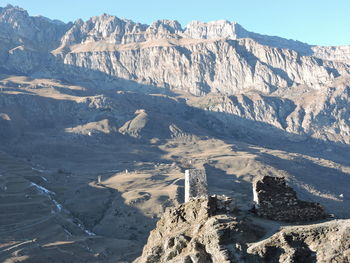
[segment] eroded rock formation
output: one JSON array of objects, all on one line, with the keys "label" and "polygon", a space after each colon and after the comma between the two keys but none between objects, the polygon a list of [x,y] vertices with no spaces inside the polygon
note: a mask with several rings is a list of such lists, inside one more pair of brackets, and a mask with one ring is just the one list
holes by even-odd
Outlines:
[{"label": "eroded rock formation", "polygon": [[220,263],[227,262],[249,262],[253,263],[266,262],[294,263],[301,262],[348,262],[350,258],[350,225],[349,220],[339,220],[314,225],[294,226],[286,226],[270,237],[264,236],[266,230],[266,224],[260,226],[258,222],[254,223],[243,216],[245,212],[239,212],[234,206],[231,199],[220,196],[214,196],[207,198],[192,199],[188,202],[177,207],[167,210],[157,224],[156,228],[151,233],[147,243],[143,250],[142,256],[136,259],[135,263],[169,262],[188,263],[195,262],[199,263],[206,262]]},{"label": "eroded rock formation", "polygon": [[213,197],[193,199],[175,208],[168,209],[159,221],[156,228],[151,233],[149,237],[148,242],[144,248],[142,256],[135,261],[136,263],[177,262],[219,262],[223,263],[227,262],[244,261],[247,247],[246,243],[256,241],[263,232],[261,228],[247,222],[239,213],[230,199],[222,196],[211,196]]},{"label": "eroded rock formation", "polygon": [[332,262],[350,262],[350,224],[349,220],[338,220],[325,223],[313,225],[288,227],[284,228],[280,231],[267,239],[252,245],[247,252],[258,256],[256,262],[282,262],[286,263],[307,262],[327,263]]}]

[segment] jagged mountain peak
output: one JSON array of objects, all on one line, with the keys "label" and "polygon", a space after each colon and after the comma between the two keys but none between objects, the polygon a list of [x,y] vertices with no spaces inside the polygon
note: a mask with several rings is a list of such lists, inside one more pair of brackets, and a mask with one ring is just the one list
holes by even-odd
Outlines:
[{"label": "jagged mountain peak", "polygon": [[0,9],[3,13],[3,11],[16,12],[20,12],[28,14],[28,12],[24,9],[18,6],[14,6],[10,4],[7,4],[6,6],[2,8],[0,6]]},{"label": "jagged mountain peak", "polygon": [[163,19],[153,22],[148,28],[148,30],[152,29],[156,29],[157,31],[160,27],[161,28],[172,34],[178,33],[183,31],[181,24],[178,21],[174,20]]},{"label": "jagged mountain peak", "polygon": [[15,21],[20,22],[24,20],[26,21],[31,19],[27,11],[26,10],[16,6],[8,5],[6,7],[2,8],[0,8],[0,22],[8,24],[13,24]]},{"label": "jagged mountain peak", "polygon": [[193,38],[204,39],[227,38],[237,39],[236,28],[237,23],[235,22],[230,22],[226,20],[218,20],[216,21],[206,22],[194,21],[190,22],[186,27],[185,34]]},{"label": "jagged mountain peak", "polygon": [[183,29],[181,25],[178,21],[164,19],[155,21],[150,25],[139,23],[126,19],[122,19],[110,14],[104,14],[92,17],[86,21],[79,19],[72,23],[65,24],[61,21],[48,19],[42,16],[30,16],[26,10],[16,6],[9,5],[0,9],[0,21],[11,24],[11,21],[17,20],[18,28],[26,28],[26,31],[30,31],[29,28],[38,28],[38,24],[45,24],[45,27],[53,25],[66,28],[66,34],[61,41],[62,46],[77,44],[81,42],[88,42],[104,40],[110,43],[121,44],[137,43],[162,38],[177,39],[182,37],[198,39],[214,39],[227,38],[232,39],[247,38],[251,38],[262,44],[276,47],[287,48],[291,48],[304,54],[308,53],[308,45],[301,42],[275,37],[271,37],[250,32],[245,29],[238,23],[225,20],[220,20],[208,22],[192,21]]},{"label": "jagged mountain peak", "polygon": [[70,23],[66,24],[58,20],[54,20],[41,16],[29,16],[28,11],[16,6],[8,5],[5,7],[0,9],[0,31],[2,35],[4,48],[15,48],[18,46],[22,45],[43,51],[52,49],[57,46],[61,37],[71,25]]},{"label": "jagged mountain peak", "polygon": [[0,6],[0,21],[6,23],[12,23],[13,21],[17,21],[26,20],[26,22],[33,21],[37,21],[37,23],[42,22],[40,23],[45,23],[54,24],[62,26],[66,24],[66,23],[56,19],[51,19],[47,17],[40,15],[34,16],[30,16],[26,10],[18,6],[14,6],[9,4],[6,7],[2,8]]},{"label": "jagged mountain peak", "polygon": [[[74,23],[58,24],[42,18],[28,16],[27,12],[20,9],[25,15],[12,16],[11,20],[4,20],[0,27],[3,34],[8,36],[8,42],[4,44],[0,53],[6,62],[3,67],[10,71],[28,73],[41,72],[44,67],[46,74],[49,68],[57,70],[62,69],[55,64],[62,59],[63,64],[70,64],[78,69],[85,68],[117,78],[130,79],[144,84],[186,91],[198,95],[212,93],[232,94],[246,90],[258,90],[269,94],[277,89],[304,84],[315,87],[349,71],[348,64],[329,62],[334,57],[339,57],[339,49],[313,49],[308,44],[276,37],[272,37],[249,32],[236,22],[221,20],[209,22],[192,21],[183,29],[178,21],[165,19],[156,21],[150,25],[138,23],[107,14],[92,17],[86,21],[78,20]],[[327,61],[318,60],[313,57],[313,53],[326,57]],[[39,53],[47,52],[45,60]],[[131,55],[128,50],[133,50],[137,53]],[[56,57],[52,58],[51,50]]]}]

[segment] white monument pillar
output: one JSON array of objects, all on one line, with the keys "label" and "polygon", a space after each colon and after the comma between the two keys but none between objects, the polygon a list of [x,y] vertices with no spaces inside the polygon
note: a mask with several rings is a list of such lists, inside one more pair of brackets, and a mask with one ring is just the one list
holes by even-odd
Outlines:
[{"label": "white monument pillar", "polygon": [[185,170],[185,202],[189,201],[192,198],[196,198],[202,196],[207,196],[208,194],[208,190],[207,179],[206,175],[205,170],[197,169],[188,169],[190,170]]},{"label": "white monument pillar", "polygon": [[256,189],[256,185],[254,183],[253,186],[253,200],[255,208],[259,208],[259,201],[258,194]]}]

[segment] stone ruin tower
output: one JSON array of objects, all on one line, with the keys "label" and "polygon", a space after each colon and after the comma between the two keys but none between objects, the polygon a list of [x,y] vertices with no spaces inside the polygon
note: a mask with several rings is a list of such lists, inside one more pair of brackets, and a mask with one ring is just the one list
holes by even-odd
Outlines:
[{"label": "stone ruin tower", "polygon": [[318,203],[302,201],[298,199],[295,191],[285,183],[285,179],[281,177],[265,176],[259,178],[253,182],[253,198],[255,205],[254,210],[256,214],[262,217],[274,220],[290,222],[294,222],[313,221],[327,218],[329,215],[325,213],[323,207]]},{"label": "stone ruin tower", "polygon": [[185,202],[189,201],[191,198],[195,198],[208,195],[208,190],[207,179],[206,175],[205,170],[199,169],[187,169],[189,170],[185,170]]}]

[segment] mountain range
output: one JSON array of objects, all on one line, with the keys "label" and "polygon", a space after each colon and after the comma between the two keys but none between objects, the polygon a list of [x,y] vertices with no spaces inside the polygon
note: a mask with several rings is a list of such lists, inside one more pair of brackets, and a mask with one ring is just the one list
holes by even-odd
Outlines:
[{"label": "mountain range", "polygon": [[[28,260],[34,262],[53,260],[57,254],[66,260],[100,262],[133,260],[140,255],[149,233],[166,208],[183,202],[183,173],[186,168],[204,168],[207,172],[210,193],[232,195],[239,208],[247,212],[252,205],[251,182],[258,175],[284,176],[302,198],[320,203],[337,218],[349,218],[350,192],[348,188],[350,168],[350,46],[317,46],[273,36],[268,36],[247,31],[238,23],[221,20],[210,22],[193,21],[184,28],[175,20],[160,20],[147,25],[105,14],[84,20],[66,23],[40,16],[31,16],[23,9],[9,5],[0,9],[0,142],[0,212],[0,240],[5,252],[0,255],[1,260]],[[97,183],[98,176],[102,176],[102,182]]]}]

